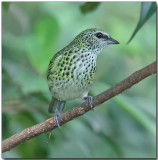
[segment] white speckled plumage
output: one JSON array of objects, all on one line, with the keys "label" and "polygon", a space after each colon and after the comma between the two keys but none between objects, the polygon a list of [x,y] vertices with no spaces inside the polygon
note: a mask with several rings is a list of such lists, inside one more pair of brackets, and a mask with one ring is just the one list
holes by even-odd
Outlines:
[{"label": "white speckled plumage", "polygon": [[[112,39],[109,34],[101,30],[97,29],[89,29],[80,33],[70,44],[54,55],[50,62],[48,69],[47,79],[48,81],[48,85],[53,97],[52,101],[49,108],[49,112],[54,112],[56,107],[55,117],[56,119],[56,123],[59,127],[58,118],[60,114],[58,111],[63,109],[59,107],[64,105],[66,100],[72,100],[78,98],[86,98],[93,82],[95,73],[96,71],[96,62],[98,54],[103,50],[103,48],[110,44],[118,44],[117,40]],[[59,101],[61,103],[56,103]],[[89,101],[91,98],[87,100]]]}]

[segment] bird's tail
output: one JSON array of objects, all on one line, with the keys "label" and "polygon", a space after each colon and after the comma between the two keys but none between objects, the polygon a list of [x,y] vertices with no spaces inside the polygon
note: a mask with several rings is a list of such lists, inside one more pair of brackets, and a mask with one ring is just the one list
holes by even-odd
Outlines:
[{"label": "bird's tail", "polygon": [[57,99],[52,97],[52,99],[49,106],[48,112],[50,113],[54,113],[56,109],[61,113],[61,112],[64,108],[66,102],[65,101],[61,101]]}]

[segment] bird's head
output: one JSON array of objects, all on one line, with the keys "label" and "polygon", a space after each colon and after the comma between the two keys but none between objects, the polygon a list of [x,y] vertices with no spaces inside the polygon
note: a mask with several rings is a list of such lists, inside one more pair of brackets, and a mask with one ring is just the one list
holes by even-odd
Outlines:
[{"label": "bird's head", "polygon": [[94,51],[99,52],[105,47],[111,44],[118,44],[120,43],[116,40],[112,38],[111,37],[108,33],[104,32],[103,30],[97,29],[93,28],[95,29],[88,29],[82,32],[74,39],[75,43],[79,45],[81,47],[86,48],[91,51]]}]

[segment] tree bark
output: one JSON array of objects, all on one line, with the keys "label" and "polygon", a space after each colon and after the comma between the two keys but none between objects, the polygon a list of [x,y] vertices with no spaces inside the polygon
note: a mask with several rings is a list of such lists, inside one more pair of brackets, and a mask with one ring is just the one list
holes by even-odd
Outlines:
[{"label": "tree bark", "polygon": [[[137,71],[119,83],[111,88],[101,93],[93,98],[93,106],[95,107],[104,102],[108,100],[126,90],[137,83],[141,81],[147,77],[151,75],[156,73],[156,62],[153,62],[153,63]],[[56,128],[57,127],[54,122],[54,118],[51,118],[41,123],[25,129],[19,133],[16,134],[2,141],[2,152],[5,152],[10,150],[23,142],[41,134],[45,132],[50,131]],[[75,118],[82,115],[91,109],[89,106],[87,106],[85,102],[76,107],[60,115],[62,116],[62,121],[61,122],[59,118],[59,122],[61,126],[62,125]]]}]

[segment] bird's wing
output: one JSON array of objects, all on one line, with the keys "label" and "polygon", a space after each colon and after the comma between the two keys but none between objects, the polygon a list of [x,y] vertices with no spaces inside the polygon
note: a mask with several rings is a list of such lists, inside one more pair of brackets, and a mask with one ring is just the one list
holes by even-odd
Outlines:
[{"label": "bird's wing", "polygon": [[47,79],[48,79],[50,74],[51,74],[56,70],[58,65],[62,58],[62,54],[63,53],[59,52],[55,54],[51,60],[48,67]]}]

